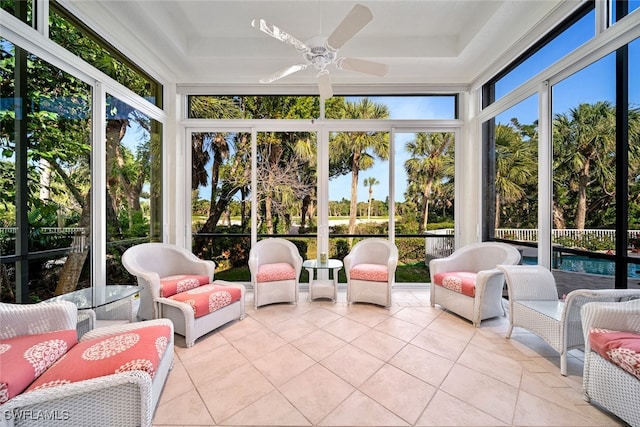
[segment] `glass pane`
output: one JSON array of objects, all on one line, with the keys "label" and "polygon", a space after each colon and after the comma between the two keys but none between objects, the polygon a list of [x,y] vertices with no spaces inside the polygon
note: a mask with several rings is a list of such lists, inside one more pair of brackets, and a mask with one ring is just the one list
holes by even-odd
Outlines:
[{"label": "glass pane", "polygon": [[[629,148],[628,156],[629,160],[628,177],[628,222],[627,226],[628,254],[632,261],[636,260],[640,262],[640,40],[636,39],[628,45],[628,76],[629,80],[628,87],[629,105],[628,112],[629,134],[628,140]],[[640,287],[640,264],[628,264],[628,286],[634,288]]]},{"label": "glass pane", "polygon": [[[615,196],[616,147],[615,92],[615,55],[611,54],[552,87],[553,131],[553,231],[552,242],[559,247],[591,252],[614,253],[616,237],[615,232],[616,219]],[[554,257],[556,267],[562,269],[567,259],[563,254]]]},{"label": "glass pane", "polygon": [[[329,210],[330,258],[344,259],[353,245],[364,236],[373,235],[381,238],[389,235],[389,160],[390,145],[388,132],[350,131],[352,132],[331,132],[329,136]],[[353,105],[361,105],[361,108],[371,108],[367,103]]]},{"label": "glass pane", "polygon": [[522,249],[525,263],[537,264],[538,218],[538,96],[534,95],[506,111],[496,117],[494,130],[495,142],[495,211],[494,225],[496,238],[512,240],[525,243]]},{"label": "glass pane", "polygon": [[68,13],[55,2],[51,2],[49,21],[49,38],[67,50],[81,58],[121,84],[160,108],[162,108],[162,85],[133,64],[122,54],[106,42],[90,29],[77,20],[74,16]]},{"label": "glass pane", "polygon": [[188,117],[204,119],[314,119],[319,117],[319,98],[311,96],[215,96],[193,95],[188,97],[189,106]]},{"label": "glass pane", "polygon": [[2,0],[0,3],[0,8],[11,14],[27,24],[31,25],[32,17],[33,1],[17,0]]},{"label": "glass pane", "polygon": [[[419,96],[386,96],[364,97],[334,97],[326,101],[326,117],[334,119],[452,119],[457,119],[456,103],[457,99],[456,95],[441,95]],[[361,106],[370,103],[378,108],[363,112]]]},{"label": "glass pane", "polygon": [[198,132],[192,134],[192,251],[200,258],[213,260],[216,264],[216,278],[227,280],[250,280],[247,264],[250,247],[251,203],[251,161],[250,157],[251,133]]},{"label": "glass pane", "polygon": [[108,284],[119,283],[132,283],[132,278],[121,265],[120,256],[128,247],[138,243],[152,241],[162,241],[162,129],[160,124],[116,97],[107,95],[106,138],[106,155],[107,187],[106,205],[107,237],[107,254]]},{"label": "glass pane", "polygon": [[575,23],[565,30],[502,77],[495,84],[495,100],[499,99],[540,72],[568,54],[595,36],[595,11],[592,10]]},{"label": "glass pane", "polygon": [[395,243],[398,248],[401,265],[397,270],[396,277],[397,282],[424,282],[428,276],[428,270],[425,264],[426,259],[450,255],[453,246],[454,208],[454,169],[455,135],[452,133],[435,133],[421,132],[419,133],[395,133]]},{"label": "glass pane", "polygon": [[21,303],[41,301],[91,284],[90,271],[86,260],[90,258],[91,182],[90,158],[91,152],[91,87],[37,57],[2,40],[2,103],[0,107],[0,228],[0,257],[4,266],[0,272],[3,299],[7,295]]}]

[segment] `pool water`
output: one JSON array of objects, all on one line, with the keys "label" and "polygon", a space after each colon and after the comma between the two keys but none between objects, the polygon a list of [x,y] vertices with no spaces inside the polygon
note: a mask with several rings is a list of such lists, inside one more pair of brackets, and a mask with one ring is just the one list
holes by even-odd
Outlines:
[{"label": "pool water", "polygon": [[[582,256],[565,256],[555,259],[554,268],[565,271],[614,276],[615,274],[615,262],[602,259],[595,259]],[[634,264],[628,264],[628,278],[640,278],[640,265]],[[523,257],[523,264],[528,264],[532,265],[537,264],[537,258],[533,257]]]}]

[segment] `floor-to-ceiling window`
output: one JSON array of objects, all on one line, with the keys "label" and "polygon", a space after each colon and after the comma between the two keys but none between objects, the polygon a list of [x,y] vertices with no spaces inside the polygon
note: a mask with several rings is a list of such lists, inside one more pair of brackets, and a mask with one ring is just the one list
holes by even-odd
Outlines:
[{"label": "floor-to-ceiling window", "polygon": [[[452,246],[454,169],[453,164],[456,121],[456,97],[452,95],[433,97],[336,97],[326,101],[326,120],[308,119],[319,113],[317,100],[312,97],[221,97],[188,96],[189,129],[187,139],[191,141],[191,206],[191,240],[194,252],[218,262],[217,277],[232,280],[249,280],[246,264],[252,234],[258,239],[269,236],[283,237],[295,242],[304,258],[315,258],[323,250],[331,257],[342,259],[357,240],[371,236],[393,239],[399,248],[402,266],[396,282],[425,282],[426,272],[426,241],[432,239],[424,232],[442,227],[442,235],[434,232],[432,238],[450,250]],[[443,166],[434,171],[429,182],[421,180],[424,164],[413,164],[411,159],[417,158],[427,162],[430,154],[424,151],[426,143],[441,155]],[[428,131],[436,125],[426,121],[435,117],[442,131]],[[196,119],[215,119],[214,125]],[[230,130],[237,126],[246,127],[245,131]],[[255,171],[251,170],[251,162],[255,160]],[[256,181],[251,183],[252,171]],[[216,208],[216,201],[224,203]]]},{"label": "floor-to-ceiling window", "polygon": [[[624,2],[586,3],[522,57],[483,88],[483,106],[488,111],[498,111],[483,127],[485,141],[495,157],[486,159],[490,172],[486,175],[491,191],[486,200],[497,207],[486,211],[485,223],[503,224],[505,195],[501,187],[500,159],[516,159],[534,134],[537,140],[538,153],[531,152],[531,158],[538,166],[537,189],[528,182],[523,192],[529,202],[536,198],[538,222],[533,228],[537,237],[526,237],[526,227],[515,223],[513,232],[485,229],[484,237],[518,242],[527,248],[533,245],[541,259],[536,260],[554,269],[589,274],[595,281],[583,283],[584,287],[621,287],[634,286],[638,284],[635,251],[637,181],[638,107],[638,84],[635,75],[640,66],[636,40],[630,43],[613,37],[605,49],[592,40],[598,16],[614,17],[608,20],[608,34],[624,33],[625,29],[615,27],[634,26],[625,16],[637,7]],[[505,130],[517,130],[517,136],[512,132],[514,148],[500,154],[500,137]],[[510,221],[526,214],[529,204],[518,204],[518,215],[509,215]],[[521,67],[531,62],[543,65],[530,74]],[[521,117],[533,117],[524,122]],[[515,168],[508,170],[514,176]]]},{"label": "floor-to-ceiling window", "polygon": [[[24,303],[35,302],[86,287],[98,288],[115,283],[132,283],[132,279],[121,266],[120,254],[135,242],[162,239],[162,119],[162,86],[54,2],[43,8],[31,8],[32,1],[2,2],[2,29],[4,38],[0,40],[3,67],[0,112],[0,265],[1,301]],[[77,58],[56,54],[61,47],[75,54]],[[49,16],[39,16],[47,10]],[[34,34],[32,24],[39,32]]]},{"label": "floor-to-ceiling window", "polygon": [[8,41],[3,38],[0,42],[3,60],[0,114],[0,252],[0,279],[3,301],[36,302],[67,291],[92,285],[90,269],[81,268],[91,249],[91,192],[92,174],[90,163],[92,145],[91,136],[92,90],[89,85]]}]

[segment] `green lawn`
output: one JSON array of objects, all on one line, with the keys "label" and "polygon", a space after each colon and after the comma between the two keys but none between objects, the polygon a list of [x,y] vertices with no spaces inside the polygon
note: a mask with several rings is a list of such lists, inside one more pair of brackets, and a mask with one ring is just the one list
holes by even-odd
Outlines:
[{"label": "green lawn", "polygon": [[[398,265],[396,272],[396,283],[425,283],[430,281],[428,267],[422,262],[409,265]],[[223,271],[215,272],[215,279],[231,281],[250,281],[250,273],[247,265],[239,267],[233,268]],[[303,268],[300,279],[300,283],[308,283],[308,272]],[[339,283],[346,283],[346,277],[343,268],[339,272]]]}]

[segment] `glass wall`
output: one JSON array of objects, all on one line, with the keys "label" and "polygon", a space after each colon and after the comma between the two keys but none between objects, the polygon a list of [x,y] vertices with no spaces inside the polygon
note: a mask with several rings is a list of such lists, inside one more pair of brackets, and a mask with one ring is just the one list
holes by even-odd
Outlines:
[{"label": "glass wall", "polygon": [[129,274],[123,269],[120,259],[122,252],[131,246],[142,242],[161,241],[162,207],[162,147],[161,140],[162,130],[159,123],[115,96],[107,95],[106,126],[105,168],[107,172],[106,188],[106,219],[107,284],[124,283],[132,283]]},{"label": "glass wall", "polygon": [[0,251],[0,282],[2,286],[2,301],[27,303],[42,301],[53,296],[92,285],[89,265],[91,242],[91,191],[92,173],[90,165],[92,146],[91,134],[92,100],[91,87],[39,58],[5,40],[0,40],[3,60],[0,114]]},{"label": "glass wall", "polygon": [[195,132],[191,134],[192,147],[191,192],[192,250],[199,258],[213,260],[216,264],[216,277],[228,280],[250,280],[247,264],[250,246],[251,206],[251,134],[244,132]]},{"label": "glass wall", "polygon": [[533,95],[497,116],[493,122],[494,145],[493,149],[494,155],[491,181],[494,182],[493,195],[494,203],[491,207],[494,213],[494,222],[488,231],[496,238],[517,241],[519,245],[526,263],[536,263],[537,258],[538,226],[538,141],[538,95]]},{"label": "glass wall", "polygon": [[51,2],[50,6],[49,23],[49,38],[66,49],[112,78],[156,106],[162,109],[162,85],[138,67],[133,64],[115,48],[104,41],[89,28],[78,20],[55,2]]},{"label": "glass wall", "polygon": [[[96,295],[107,284],[134,282],[121,266],[120,255],[129,246],[139,241],[162,240],[162,115],[155,106],[162,106],[162,86],[53,2],[49,3],[50,8],[32,8],[32,1],[1,1],[1,7],[26,23],[25,29],[10,30],[7,37],[17,36],[17,41],[1,39],[0,154],[0,268],[1,301],[23,303],[36,302],[84,288],[92,288],[89,294]],[[48,18],[49,28],[37,28],[78,58],[60,58],[40,50],[39,57],[28,51],[38,49],[48,42],[28,28]],[[104,72],[123,85],[103,79]],[[49,9],[50,15],[43,18],[35,15]],[[98,200],[95,193],[106,194],[106,198]],[[93,108],[102,98],[105,104]]]},{"label": "glass wall", "polygon": [[595,12],[593,8],[593,2],[586,2],[584,7],[565,23],[560,25],[557,29],[529,51],[523,53],[522,57],[500,74],[494,82],[494,101],[499,99],[543,70],[556,62],[595,36]]},{"label": "glass wall", "polygon": [[[541,122],[550,130],[538,136],[543,152],[526,156],[537,160],[539,170],[550,170],[552,192],[547,196],[544,188],[537,189],[528,187],[527,194],[535,191],[543,197],[537,197],[538,211],[549,212],[548,222],[531,227],[539,233],[543,231],[550,244],[550,263],[556,274],[562,271],[586,273],[594,279],[581,282],[583,287],[636,287],[640,281],[640,270],[635,246],[640,246],[637,220],[638,208],[638,143],[639,87],[637,74],[640,66],[637,40],[626,45],[611,47],[608,52],[595,51],[594,58],[568,76],[562,70],[560,76],[546,76],[539,84],[537,92],[544,102],[539,102],[536,93],[514,107],[508,107],[496,117],[516,117],[508,127],[514,130],[531,123],[534,131]],[[505,196],[500,189],[500,157],[507,159],[519,156],[520,149],[508,148],[502,156],[499,149],[500,134],[510,129],[502,128],[498,119],[492,133],[485,133],[486,142],[495,144],[496,160],[486,159],[497,171],[488,179],[496,181],[495,193],[486,198],[496,204],[495,212],[485,214],[485,221],[499,224],[519,218],[533,205],[534,199],[516,205],[517,211],[507,212],[502,205]],[[577,20],[570,19],[549,36],[549,40],[561,40],[576,32],[586,35],[596,28],[594,12],[590,12]],[[506,72],[483,88],[483,106],[498,102],[496,85],[518,67],[509,67]],[[522,242],[517,236],[527,232],[523,224],[513,224],[514,231],[505,235],[497,227],[494,236],[486,232],[486,237]],[[514,108],[522,110],[530,100],[528,115],[534,117],[537,110],[540,116],[536,122],[525,121],[511,112]],[[546,50],[555,43],[544,40],[536,52],[554,59],[550,64],[565,56],[555,57],[556,52]],[[611,3],[619,13],[628,5],[634,10],[638,6],[616,1]],[[523,96],[524,87],[516,87],[509,95]],[[512,174],[516,169],[512,166],[507,169]],[[587,41],[586,48],[596,45]],[[545,183],[546,179],[538,178],[538,182]],[[596,5],[605,8],[606,3]]]}]

